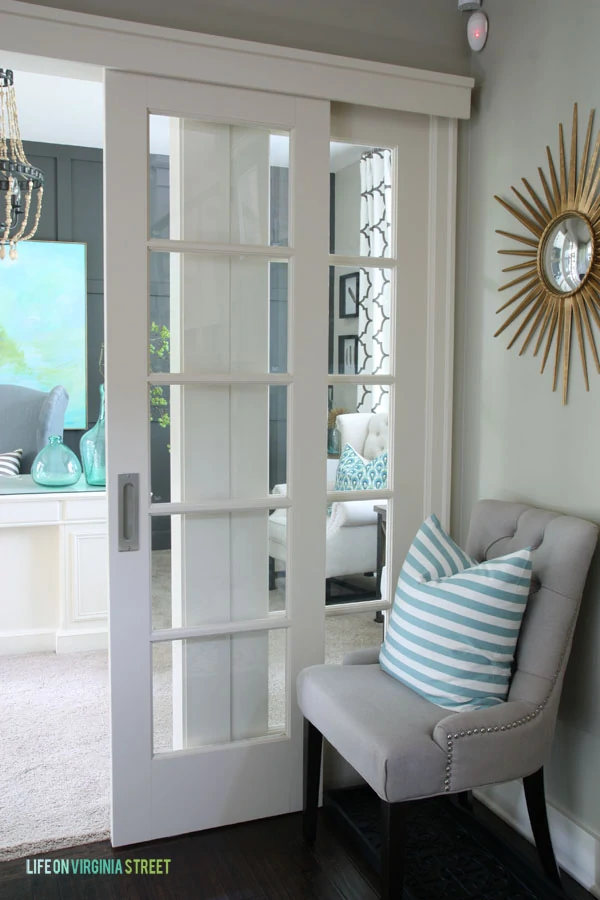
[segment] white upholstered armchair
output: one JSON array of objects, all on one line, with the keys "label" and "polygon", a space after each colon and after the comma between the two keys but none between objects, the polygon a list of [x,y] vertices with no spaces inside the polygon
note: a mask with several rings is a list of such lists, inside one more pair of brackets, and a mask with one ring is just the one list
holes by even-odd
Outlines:
[{"label": "white upholstered armchair", "polygon": [[[375,502],[371,500],[333,503],[327,523],[326,542],[326,579],[376,571],[377,562],[377,515],[373,509]],[[388,414],[354,413],[338,415],[337,427],[340,433],[342,450],[348,443],[367,460],[374,459],[388,449]],[[275,510],[269,518],[269,554],[277,571],[285,569],[286,549],[286,510]],[[333,489],[338,460],[328,460],[328,489]],[[285,492],[285,485],[277,485],[272,492],[279,493]]]}]

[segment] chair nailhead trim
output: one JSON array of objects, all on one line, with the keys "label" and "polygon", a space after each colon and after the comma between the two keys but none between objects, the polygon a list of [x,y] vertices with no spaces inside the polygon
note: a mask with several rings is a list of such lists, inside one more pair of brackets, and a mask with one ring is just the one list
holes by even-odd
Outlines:
[{"label": "chair nailhead trim", "polygon": [[462,731],[447,735],[447,763],[445,768],[446,774],[444,782],[444,792],[451,792],[452,770],[453,742],[458,739],[467,736],[490,733],[509,730],[516,728],[536,718],[544,709],[550,698],[550,694],[532,713],[525,716],[512,722],[501,725],[492,727],[478,729],[478,728]]}]

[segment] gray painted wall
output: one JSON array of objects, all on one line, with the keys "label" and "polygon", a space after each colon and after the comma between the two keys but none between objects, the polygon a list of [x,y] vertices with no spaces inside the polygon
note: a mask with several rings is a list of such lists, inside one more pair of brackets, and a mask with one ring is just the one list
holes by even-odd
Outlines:
[{"label": "gray painted wall", "polygon": [[[471,508],[479,497],[518,499],[600,521],[600,496],[598,472],[600,377],[590,367],[591,392],[585,393],[577,348],[573,350],[573,373],[568,407],[562,408],[560,393],[552,394],[550,373],[539,375],[540,361],[529,353],[521,358],[506,349],[508,337],[492,338],[500,317],[495,316],[503,276],[497,250],[507,244],[494,229],[519,230],[492,196],[496,193],[508,199],[511,185],[518,186],[522,176],[539,186],[537,166],[546,167],[545,144],[557,149],[559,120],[570,128],[573,101],[578,101],[585,127],[589,110],[599,104],[596,71],[600,5],[589,0],[485,0],[491,26],[488,47],[474,59],[473,73],[479,81],[472,123],[463,128],[459,223],[460,238],[457,301],[453,520],[456,537],[465,540]],[[548,779],[549,797],[556,806],[600,837],[600,781],[596,775],[600,753],[600,667],[596,664],[600,642],[600,562],[597,558],[588,584],[568,671]]]},{"label": "gray painted wall", "polygon": [[159,0],[34,0],[41,5],[157,25],[379,61],[465,75],[470,61],[462,17],[457,11],[455,0],[329,0],[250,0],[203,0],[196,2],[173,0],[167,4]]}]

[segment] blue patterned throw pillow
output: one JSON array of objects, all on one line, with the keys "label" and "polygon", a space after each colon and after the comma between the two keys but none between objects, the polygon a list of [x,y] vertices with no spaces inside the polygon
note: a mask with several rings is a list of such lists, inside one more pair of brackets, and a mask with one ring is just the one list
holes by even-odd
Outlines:
[{"label": "blue patterned throw pillow", "polygon": [[338,464],[334,489],[336,491],[353,491],[386,489],[387,483],[388,453],[384,453],[372,460],[365,460],[350,444],[346,444],[343,450]]},{"label": "blue patterned throw pillow", "polygon": [[532,566],[530,549],[521,550],[481,563],[469,558],[446,533],[435,516],[430,516],[419,530],[410,548],[400,574],[389,624],[380,655],[382,669],[437,705],[454,711],[471,710],[497,705],[507,699],[515,649],[530,589]]}]

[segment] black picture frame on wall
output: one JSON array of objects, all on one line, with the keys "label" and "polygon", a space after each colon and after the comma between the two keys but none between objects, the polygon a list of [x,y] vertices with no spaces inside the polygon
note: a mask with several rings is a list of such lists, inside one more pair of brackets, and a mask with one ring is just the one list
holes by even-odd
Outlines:
[{"label": "black picture frame on wall", "polygon": [[339,276],[339,318],[353,318],[358,316],[359,306],[359,272],[358,271]]},{"label": "black picture frame on wall", "polygon": [[338,370],[340,374],[357,374],[358,335],[340,335],[338,338]]}]

